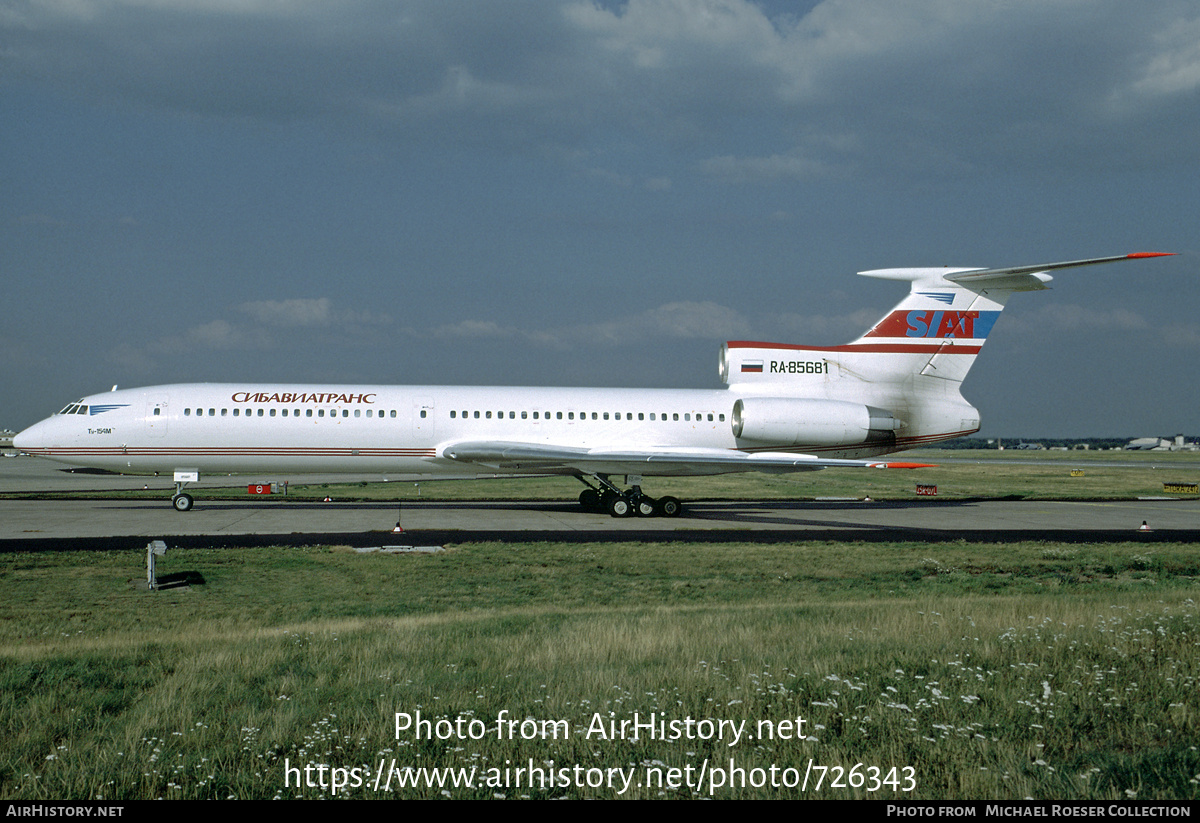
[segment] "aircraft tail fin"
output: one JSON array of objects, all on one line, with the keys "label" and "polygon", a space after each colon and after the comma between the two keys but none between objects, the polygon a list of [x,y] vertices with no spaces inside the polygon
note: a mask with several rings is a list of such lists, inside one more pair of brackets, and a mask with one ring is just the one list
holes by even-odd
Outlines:
[{"label": "aircraft tail fin", "polygon": [[1123,260],[1167,256],[1162,253],[1140,253],[1128,255],[1007,268],[901,268],[864,271],[860,275],[880,279],[910,282],[909,294],[860,338],[842,346],[820,347],[733,340],[722,347],[720,365],[723,381],[752,391],[760,389],[809,396],[823,396],[829,383],[847,379],[873,385],[941,381],[944,388],[961,384],[1012,293],[1045,289],[1052,278],[1049,271]]}]

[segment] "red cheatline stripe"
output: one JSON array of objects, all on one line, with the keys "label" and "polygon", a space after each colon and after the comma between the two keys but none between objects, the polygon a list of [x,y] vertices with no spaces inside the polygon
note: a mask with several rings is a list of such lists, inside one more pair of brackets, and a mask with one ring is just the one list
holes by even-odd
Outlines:
[{"label": "red cheatline stripe", "polygon": [[117,447],[100,449],[69,447],[28,448],[30,454],[53,454],[79,456],[118,456],[122,455],[139,456],[196,455],[227,456],[435,456],[435,449],[356,449],[344,448],[244,449],[211,447],[189,448],[121,448]]},{"label": "red cheatline stripe", "polygon": [[872,353],[911,353],[978,354],[983,345],[961,345],[955,344],[943,345],[944,340],[930,343],[914,343],[892,344],[879,343],[865,344],[851,344],[829,347],[818,347],[788,344],[742,341],[730,341],[727,345],[731,348],[755,348],[796,351],[851,353],[859,352]]}]

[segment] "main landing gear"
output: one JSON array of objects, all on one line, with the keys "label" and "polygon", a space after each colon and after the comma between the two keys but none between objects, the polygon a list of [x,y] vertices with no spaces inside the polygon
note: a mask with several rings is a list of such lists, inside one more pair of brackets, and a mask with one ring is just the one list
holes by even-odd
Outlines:
[{"label": "main landing gear", "polygon": [[678,517],[682,511],[682,503],[676,498],[668,496],[655,499],[643,493],[640,484],[641,477],[627,479],[638,481],[629,490],[623,491],[615,485],[604,475],[592,475],[600,487],[593,486],[580,475],[579,480],[589,487],[579,495],[579,503],[586,511],[605,511],[614,517],[640,516],[645,517]]}]

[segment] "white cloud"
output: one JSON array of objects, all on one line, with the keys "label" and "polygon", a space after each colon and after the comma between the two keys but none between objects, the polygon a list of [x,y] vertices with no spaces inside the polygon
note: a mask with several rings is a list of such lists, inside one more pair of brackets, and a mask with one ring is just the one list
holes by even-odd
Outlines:
[{"label": "white cloud", "polygon": [[106,358],[107,362],[122,372],[140,377],[152,373],[156,367],[158,362],[153,353],[142,347],[126,343],[120,343],[107,353]]},{"label": "white cloud", "polygon": [[811,177],[823,175],[829,172],[827,165],[819,161],[794,154],[784,155],[775,154],[769,157],[744,157],[724,156],[711,158],[701,163],[701,170],[708,175],[734,182],[748,182],[781,179],[803,180]]},{"label": "white cloud", "polygon": [[1057,304],[1052,306],[1042,305],[1019,313],[1013,318],[1004,318],[1007,322],[1023,325],[1026,332],[1043,338],[1047,332],[1054,332],[1075,334],[1100,331],[1105,334],[1114,331],[1137,331],[1151,328],[1151,324],[1141,314],[1125,309],[1099,310],[1075,304]]},{"label": "white cloud", "polygon": [[1114,96],[1127,104],[1133,104],[1140,99],[1168,96],[1179,97],[1194,94],[1200,87],[1200,16],[1193,10],[1191,19],[1170,18],[1162,20],[1163,28],[1152,35],[1144,47],[1143,62],[1138,72],[1123,89],[1118,89]]},{"label": "white cloud", "polygon": [[547,330],[541,339],[557,341],[563,345],[591,345],[618,346],[647,343],[656,340],[679,339],[712,339],[743,334],[749,327],[744,318],[736,311],[712,302],[677,302],[663,305],[629,317]]},{"label": "white cloud", "polygon": [[1161,329],[1162,338],[1165,345],[1194,350],[1200,353],[1200,324],[1194,323],[1165,324]]},{"label": "white cloud", "polygon": [[[46,0],[0,16],[8,76],[57,84],[101,97],[119,97],[156,108],[251,118],[322,120],[339,129],[390,130],[398,138],[526,151],[533,146],[575,149],[648,137],[677,156],[708,156],[703,172],[729,179],[803,179],[851,156],[876,168],[938,168],[946,164],[1075,163],[1080,147],[1108,142],[1110,154],[1162,143],[1174,145],[1195,120],[1171,106],[1194,106],[1200,79],[1200,19],[1191,4],[1172,0],[1135,4],[1111,0],[1021,0],[1003,5],[926,0],[902,3],[842,0],[815,3],[807,13],[775,13],[747,0],[636,0],[617,6],[557,0],[512,4],[354,0],[337,4],[267,0],[56,0]],[[1148,111],[1164,114],[1155,134],[1121,127]],[[609,167],[609,179],[630,179],[628,171]]]},{"label": "white cloud", "polygon": [[507,338],[523,336],[521,332],[514,328],[501,326],[494,321],[463,320],[457,323],[440,326],[432,330],[432,336],[445,339],[450,338]]},{"label": "white cloud", "polygon": [[246,336],[227,321],[218,319],[207,323],[188,329],[182,342],[189,349],[196,347],[212,350],[226,350],[240,347],[246,345]]},{"label": "white cloud", "polygon": [[228,318],[219,317],[187,328],[180,333],[137,344],[119,343],[107,354],[108,361],[137,374],[152,373],[164,355],[213,352],[253,352],[276,351],[284,347],[321,345],[341,347],[375,341],[381,329],[385,331],[392,321],[387,316],[367,311],[338,310],[329,298],[300,298],[274,301],[252,301],[234,307],[235,316]]},{"label": "white cloud", "polygon": [[838,345],[856,339],[878,322],[884,314],[883,310],[863,308],[845,314],[826,316],[783,313],[766,319],[765,324],[780,342],[791,342],[808,345]]},{"label": "white cloud", "polygon": [[245,303],[237,307],[239,311],[249,316],[258,322],[283,327],[328,326],[332,320],[331,301],[327,298],[316,299],[290,299],[279,301],[258,301]]},{"label": "white cloud", "polygon": [[1007,336],[1014,340],[1030,342],[1035,347],[1056,339],[1074,349],[1078,347],[1080,342],[1095,339],[1113,339],[1114,335],[1123,336],[1134,346],[1134,341],[1163,347],[1193,349],[1200,347],[1200,324],[1192,322],[1165,322],[1128,309],[1094,309],[1074,304],[1061,304],[1025,310],[1003,318]]},{"label": "white cloud", "polygon": [[768,62],[777,51],[782,39],[775,27],[758,6],[738,0],[631,0],[616,10],[603,9],[591,3],[572,3],[566,7],[565,16],[581,30],[592,34],[603,47],[640,70],[666,70],[710,64],[714,55],[722,56],[726,63],[740,62],[753,63]]},{"label": "white cloud", "polygon": [[437,327],[432,332],[433,336],[442,339],[518,339],[539,345],[557,348],[572,348],[594,346],[619,346],[669,339],[713,339],[747,333],[750,327],[746,320],[736,311],[712,302],[677,302],[663,305],[629,317],[540,329],[524,329],[513,326],[503,326],[491,320],[467,320]]}]

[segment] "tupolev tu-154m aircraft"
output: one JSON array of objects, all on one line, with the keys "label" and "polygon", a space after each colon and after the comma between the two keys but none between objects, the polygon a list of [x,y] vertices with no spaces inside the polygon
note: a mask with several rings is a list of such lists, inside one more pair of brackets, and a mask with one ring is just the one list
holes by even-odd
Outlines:
[{"label": "tupolev tu-154m aircraft", "polygon": [[1053,270],[1168,255],[1164,253],[1135,254],[1011,268],[900,268],[859,272],[866,277],[910,282],[910,294],[861,337],[845,345],[826,347],[730,340],[720,349],[719,370],[726,388],[709,390],[342,385],[179,384],[120,390],[84,397],[17,435],[13,445],[26,453],[76,465],[125,472],[174,472],[174,508],[188,512],[194,499],[182,490],[204,472],[380,474],[398,480],[564,475],[582,480],[581,505],[615,515],[677,516],[682,503],[673,497],[652,498],[641,490],[642,477],[704,475],[750,471],[782,473],[837,467],[911,468],[921,465],[870,458],[971,434],[980,428],[980,413],[960,395],[960,386],[1008,298],[1015,292],[1045,289]]}]

